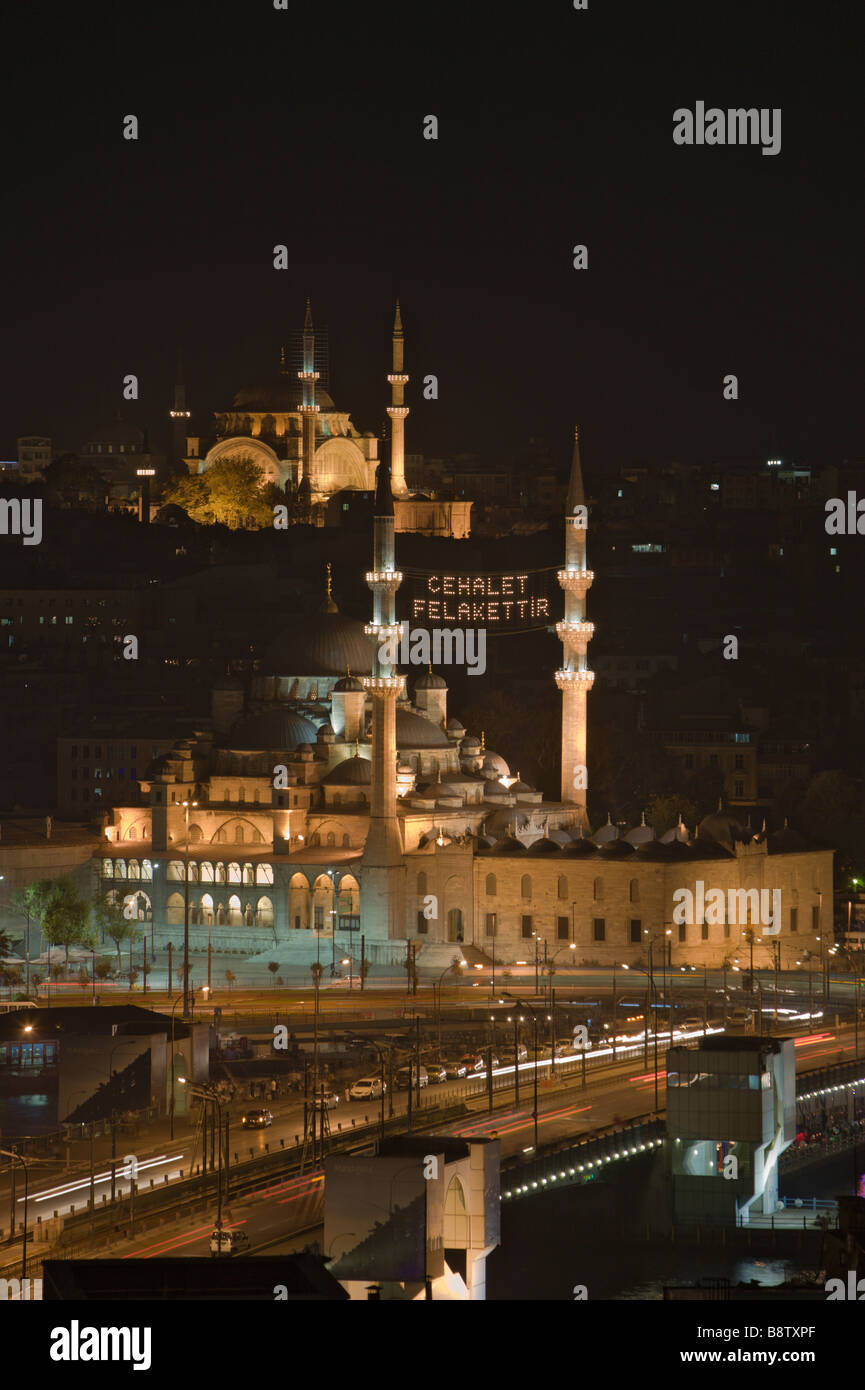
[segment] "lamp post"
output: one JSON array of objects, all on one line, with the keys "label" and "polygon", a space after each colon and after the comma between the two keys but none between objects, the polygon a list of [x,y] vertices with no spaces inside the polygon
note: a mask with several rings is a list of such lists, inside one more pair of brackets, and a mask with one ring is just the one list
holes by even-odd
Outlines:
[{"label": "lamp post", "polygon": [[217,1214],[216,1229],[219,1234],[217,1239],[218,1255],[222,1254],[221,1232],[222,1227],[223,1185],[223,1153],[225,1142],[222,1119],[222,1104],[216,1091],[212,1087],[190,1082],[185,1078],[179,1078],[182,1084],[187,1085],[191,1094],[196,1095],[206,1103],[210,1103],[214,1106],[216,1130],[218,1135],[217,1158]]},{"label": "lamp post", "polygon": [[[538,1140],[538,1042],[537,1017],[535,1008],[531,1005],[525,1004],[532,1016],[533,1028],[533,1045],[534,1055],[533,1064],[534,1074],[533,1097],[533,1108],[532,1117],[533,1121],[534,1147],[537,1152]],[[520,1002],[511,992],[504,991],[503,994],[516,1002]]]},{"label": "lamp post", "polygon": [[[649,948],[649,971],[644,971],[640,967],[623,964],[622,968],[626,970],[632,969],[646,975],[653,1008],[653,1026],[652,1030],[654,1058],[654,1089],[655,1109],[657,1113],[659,1092],[658,1083],[658,1060],[657,1015],[658,1011],[657,992],[654,980],[652,958],[652,942],[650,938]],[[647,1063],[648,1043],[648,1016],[646,1022],[644,1049],[644,1057]]]},{"label": "lamp post", "polygon": [[[385,1074],[384,1051],[380,1044],[369,1038],[360,1039],[364,1044],[373,1046],[379,1054],[380,1064],[381,1092],[380,1123],[380,1139],[384,1141],[385,1123]],[[359,1038],[359,1035],[353,1032],[347,1032],[346,1037],[351,1038]]]},{"label": "lamp post", "polygon": [[185,994],[177,995],[170,1009],[170,1100],[169,1105],[170,1127],[170,1138],[173,1142],[175,1136],[174,1129],[175,1105],[175,1010],[178,1002],[185,999]]},{"label": "lamp post", "polygon": [[185,862],[184,885],[184,955],[183,1014],[184,1018],[188,1018],[190,1013],[189,1002],[189,859],[189,813],[191,808],[199,806],[197,801],[184,800],[182,804],[185,814]]},{"label": "lamp post", "polygon": [[[0,1155],[5,1156],[15,1162],[21,1163],[24,1171],[24,1225],[22,1249],[22,1264],[21,1268],[22,1292],[23,1298],[23,1282],[26,1278],[27,1257],[28,1221],[29,1175],[29,1165],[27,1160],[21,1155],[11,1150],[0,1149]],[[11,1235],[14,1241],[15,1221],[14,1206],[13,1205]]]}]

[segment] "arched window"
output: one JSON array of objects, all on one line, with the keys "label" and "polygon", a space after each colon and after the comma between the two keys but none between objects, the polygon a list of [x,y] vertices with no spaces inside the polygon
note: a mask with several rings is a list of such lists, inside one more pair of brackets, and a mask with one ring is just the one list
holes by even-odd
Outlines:
[{"label": "arched window", "polygon": [[225,803],[229,803],[231,799],[229,790],[230,789],[226,788],[224,789],[223,800]]},{"label": "arched window", "polygon": [[557,895],[559,900],[564,901],[569,897],[568,887],[568,879],[564,876],[559,876],[557,884]]},{"label": "arched window", "polygon": [[342,838],[342,848],[350,848],[350,838],[348,834],[344,834]]},{"label": "arched window", "polygon": [[238,802],[245,802],[245,787],[241,786],[238,791]]},{"label": "arched window", "polygon": [[326,839],[326,847],[335,847],[335,834],[332,832],[328,832]]},{"label": "arched window", "polygon": [[235,828],[235,832],[234,839],[235,843],[244,843],[244,827],[239,823]]},{"label": "arched window", "polygon": [[107,879],[113,878],[114,874],[114,861],[108,857],[103,860],[103,877]]},{"label": "arched window", "polygon": [[243,867],[243,883],[249,885],[254,884],[254,869],[252,863],[245,863]]},{"label": "arched window", "polygon": [[241,871],[239,863],[230,863],[228,866],[228,883],[237,884],[241,883]]},{"label": "arched window", "polygon": [[143,881],[152,881],[153,875],[152,862],[148,859],[143,859],[141,866],[141,877]]},{"label": "arched window", "polygon": [[260,789],[254,789],[253,798],[254,803],[260,803]]},{"label": "arched window", "polygon": [[225,828],[222,827],[217,830],[215,838],[218,843],[227,843],[227,833]]},{"label": "arched window", "polygon": [[215,879],[216,883],[224,884],[226,881],[225,865],[221,863],[216,864]]},{"label": "arched window", "polygon": [[604,890],[603,879],[600,877],[596,877],[593,882],[593,896],[595,901],[599,901],[603,899],[604,895]]},{"label": "arched window", "polygon": [[497,895],[497,880],[495,874],[489,873],[486,877],[486,895],[489,897],[493,897]]},{"label": "arched window", "polygon": [[184,881],[184,865],[182,861],[169,861],[167,868],[167,879],[170,881]]},{"label": "arched window", "polygon": [[265,895],[259,898],[256,908],[255,917],[256,925],[267,927],[273,926],[273,905],[271,899]]},{"label": "arched window", "polygon": [[256,844],[260,844],[264,842],[264,838],[261,833],[258,829],[254,828],[252,831],[252,842]]},{"label": "arched window", "polygon": [[424,897],[427,893],[427,875],[425,871],[420,871],[417,876],[417,894]]},{"label": "arched window", "polygon": [[521,897],[525,900],[530,900],[532,896],[532,883],[530,875],[523,875],[521,878]]},{"label": "arched window", "polygon": [[256,866],[256,883],[264,885],[273,885],[273,870],[271,865],[265,864],[260,864]]},{"label": "arched window", "polygon": [[214,868],[212,863],[203,861],[200,865],[200,879],[202,883],[214,883]]},{"label": "arched window", "polygon": [[126,878],[126,864],[124,859],[117,859],[114,863],[114,878]]},{"label": "arched window", "polygon": [[188,867],[189,878],[190,882],[195,883],[199,882],[200,875],[198,862],[194,861],[190,861]]},{"label": "arched window", "polygon": [[242,917],[240,900],[237,895],[233,895],[229,898],[228,909],[228,924],[232,926],[238,926],[242,925]]},{"label": "arched window", "polygon": [[629,898],[631,902],[639,902],[639,882],[637,878],[632,878],[629,883]]}]

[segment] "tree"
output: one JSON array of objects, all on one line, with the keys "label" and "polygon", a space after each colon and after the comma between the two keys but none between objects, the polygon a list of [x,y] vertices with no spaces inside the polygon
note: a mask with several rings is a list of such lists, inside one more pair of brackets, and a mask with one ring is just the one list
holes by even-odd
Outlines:
[{"label": "tree", "polygon": [[318,989],[323,971],[323,967],[320,962],[313,962],[310,967],[313,978],[314,987]]},{"label": "tree", "polygon": [[111,891],[101,891],[94,897],[93,910],[94,923],[102,935],[109,938],[114,944],[117,952],[117,971],[122,971],[121,947],[132,939],[134,930],[131,921],[125,917],[123,910]]},{"label": "tree", "polygon": [[168,485],[163,494],[163,502],[180,505],[194,521],[205,524],[224,524],[233,529],[240,529],[250,524],[260,527],[273,525],[272,485],[265,483],[264,470],[251,455],[238,453],[223,456],[202,473],[186,476]]},{"label": "tree", "polygon": [[12,950],[12,942],[7,932],[0,928],[0,958],[10,955]]},{"label": "tree", "polygon": [[55,881],[52,894],[44,913],[43,931],[51,946],[63,945],[65,952],[65,966],[68,973],[69,967],[69,952],[71,947],[80,946],[92,949],[94,942],[88,927],[89,907],[72,878],[63,878]]},{"label": "tree", "polygon": [[275,987],[276,981],[276,976],[279,969],[279,962],[268,962],[268,969],[274,978],[273,981]]},{"label": "tree", "polygon": [[683,796],[675,795],[667,796],[653,796],[649,801],[646,808],[646,821],[659,837],[677,825],[681,816],[682,820],[693,829],[696,821],[697,813],[696,804]]},{"label": "tree", "polygon": [[60,502],[70,506],[80,502],[101,503],[109,492],[107,481],[90,463],[82,462],[75,453],[65,453],[60,455],[43,470],[44,485],[49,495],[53,494]]},{"label": "tree", "polygon": [[236,975],[229,968],[225,972],[225,978],[230,992],[232,986],[236,981]]}]

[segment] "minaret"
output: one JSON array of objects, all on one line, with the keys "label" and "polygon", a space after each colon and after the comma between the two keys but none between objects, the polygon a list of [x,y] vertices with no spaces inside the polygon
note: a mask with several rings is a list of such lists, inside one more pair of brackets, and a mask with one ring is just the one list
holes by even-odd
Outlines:
[{"label": "minaret", "polygon": [[587,512],[579,452],[578,431],[576,427],[565,519],[565,569],[558,572],[558,581],[565,594],[564,620],[555,626],[563,647],[563,662],[555,677],[557,686],[562,692],[561,777],[561,800],[579,808],[579,823],[588,825],[586,805],[587,717],[587,694],[594,682],[594,673],[587,668],[587,648],[594,631],[594,624],[585,621],[586,594],[593,581],[593,573],[586,568]]},{"label": "minaret", "polygon": [[187,453],[187,431],[190,414],[186,401],[186,391],[183,375],[182,361],[178,357],[177,379],[174,388],[174,406],[170,413],[171,425],[172,464],[175,469],[180,468]]},{"label": "minaret", "polygon": [[395,596],[403,577],[395,569],[394,510],[388,463],[383,460],[377,467],[374,518],[374,569],[365,576],[373,597],[373,621],[364,629],[377,643],[372,676],[363,678],[363,687],[372,699],[372,754],[370,824],[361,864],[361,905],[362,923],[367,941],[405,938],[403,846],[396,811],[396,706],[405,682],[388,659],[388,642],[395,646],[401,632],[395,616]]},{"label": "minaret", "polygon": [[410,410],[404,403],[404,390],[409,378],[404,372],[404,335],[398,299],[396,305],[392,342],[392,372],[386,377],[391,386],[392,401],[386,412],[392,421],[391,438],[391,468],[393,492],[400,496],[406,493],[404,453],[404,421]]},{"label": "minaret", "polygon": [[303,396],[301,407],[303,436],[301,472],[298,481],[307,478],[312,492],[316,490],[313,461],[315,450],[315,416],[319,409],[315,402],[315,384],[319,375],[314,369],[314,332],[311,311],[310,300],[307,298],[303,334],[303,370],[298,373],[298,379],[302,382]]}]

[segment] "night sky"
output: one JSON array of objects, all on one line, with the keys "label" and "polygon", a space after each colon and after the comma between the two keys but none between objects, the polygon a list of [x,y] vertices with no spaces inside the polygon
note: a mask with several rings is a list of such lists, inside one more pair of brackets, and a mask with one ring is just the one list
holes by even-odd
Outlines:
[{"label": "night sky", "polygon": [[[393,299],[400,296],[407,335],[408,452],[479,452],[489,461],[514,459],[529,439],[547,439],[563,462],[578,419],[588,483],[624,462],[750,462],[774,455],[816,464],[863,457],[858,405],[862,376],[863,136],[858,6],[680,0],[624,6],[601,0],[576,13],[570,0],[529,4],[298,4],[275,12],[271,0],[215,5],[30,6],[7,25],[3,82],[2,365],[0,375],[0,457],[14,458],[16,435],[41,431],[71,449],[120,408],[122,374],[138,372],[143,399],[125,410],[163,444],[178,347],[199,428],[245,384],[276,376],[280,343],[299,325],[306,295],[331,337],[331,394],[359,428],[379,430],[386,406]],[[782,108],[782,152],[769,158],[756,147],[677,148],[672,141],[673,110],[696,104]],[[439,376],[440,400],[426,403],[419,388],[425,373]],[[291,269],[272,269],[273,244],[288,244]],[[740,400],[722,400],[722,377],[738,374]],[[140,140],[123,141],[122,117],[139,116]],[[588,245],[589,270],[572,269],[573,244]],[[426,113],[440,118],[438,142],[421,138]]]}]

